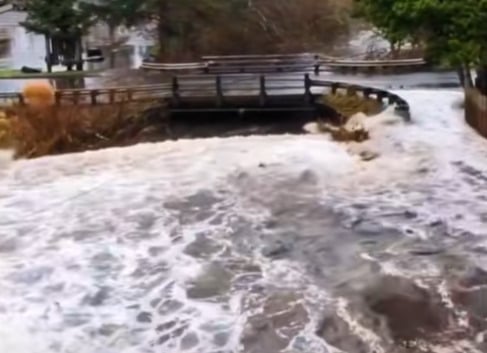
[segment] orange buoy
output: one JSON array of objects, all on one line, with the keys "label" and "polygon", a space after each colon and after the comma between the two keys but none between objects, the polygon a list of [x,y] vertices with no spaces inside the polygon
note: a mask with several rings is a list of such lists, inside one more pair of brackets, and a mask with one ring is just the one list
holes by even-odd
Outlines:
[{"label": "orange buoy", "polygon": [[28,106],[38,108],[43,108],[54,105],[55,101],[55,89],[49,82],[45,81],[34,81],[26,83],[22,90],[22,94],[24,101]]}]

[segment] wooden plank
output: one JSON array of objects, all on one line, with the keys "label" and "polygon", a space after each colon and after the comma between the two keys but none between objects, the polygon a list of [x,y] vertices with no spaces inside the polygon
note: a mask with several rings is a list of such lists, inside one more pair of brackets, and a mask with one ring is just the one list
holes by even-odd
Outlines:
[{"label": "wooden plank", "polygon": [[251,59],[255,60],[262,59],[279,59],[296,58],[311,57],[315,57],[315,54],[309,53],[297,53],[293,54],[266,54],[258,55],[260,54],[238,55],[209,55],[203,56],[200,58],[204,61],[219,60],[236,60]]},{"label": "wooden plank", "polygon": [[143,63],[141,66],[142,69],[147,69],[165,71],[172,71],[195,70],[201,70],[206,69],[208,63],[203,62],[199,63],[171,63],[173,64],[165,63]]},{"label": "wooden plank", "polygon": [[292,58],[290,59],[250,59],[228,60],[212,60],[208,61],[208,66],[226,65],[230,66],[249,65],[288,65],[308,63],[310,65],[312,65],[317,61],[312,58],[306,59],[298,59]]}]

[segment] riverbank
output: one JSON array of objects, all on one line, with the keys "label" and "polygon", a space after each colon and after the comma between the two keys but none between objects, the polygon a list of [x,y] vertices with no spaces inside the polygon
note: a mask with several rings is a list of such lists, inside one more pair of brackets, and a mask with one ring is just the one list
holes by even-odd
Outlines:
[{"label": "riverbank", "polygon": [[[314,116],[301,113],[261,113],[247,114],[244,120],[232,113],[194,114],[185,114],[174,117],[169,116],[163,101],[158,100],[122,101],[110,104],[54,105],[49,100],[54,99],[52,92],[43,93],[34,88],[31,94],[35,102],[39,102],[40,106],[18,105],[9,105],[4,107],[0,119],[0,144],[6,146],[11,145],[17,158],[34,158],[44,156],[131,145],[143,142],[163,141],[184,138],[215,137],[227,137],[239,135],[272,134],[303,134],[307,123],[317,123],[318,132],[331,134],[332,138],[341,141],[362,141],[368,138],[368,133],[365,127],[365,116],[377,114],[386,107],[383,103],[371,98],[366,98],[354,92],[326,94],[318,101],[331,109],[328,113],[321,112],[322,116]],[[355,117],[357,113],[365,113],[364,117]],[[30,98],[24,97],[28,105]],[[333,116],[324,115],[333,112]]]}]

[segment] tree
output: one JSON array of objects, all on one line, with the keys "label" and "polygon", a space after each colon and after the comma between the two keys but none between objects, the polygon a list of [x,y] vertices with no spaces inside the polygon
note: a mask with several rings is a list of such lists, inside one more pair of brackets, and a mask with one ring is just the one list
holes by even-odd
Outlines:
[{"label": "tree", "polygon": [[80,7],[83,13],[99,21],[106,23],[108,27],[110,46],[109,44],[110,54],[110,67],[115,67],[115,56],[113,51],[115,43],[115,32],[118,27],[123,26],[130,27],[136,24],[142,18],[141,9],[143,2],[140,0],[97,0],[93,1],[84,1],[80,3]]},{"label": "tree", "polygon": [[430,61],[456,67],[463,85],[471,85],[470,67],[487,68],[487,29],[485,25],[487,18],[487,0],[356,0],[361,15],[375,26],[390,40],[398,42],[405,41],[421,41],[426,49],[426,56]]},{"label": "tree", "polygon": [[92,25],[94,19],[90,16],[86,16],[86,14],[78,5],[80,1],[74,0],[27,0],[27,19],[21,24],[29,31],[41,34],[71,36],[86,33],[87,29]]},{"label": "tree", "polygon": [[[141,9],[146,19],[157,23],[157,30],[158,46],[160,51],[160,55],[170,59],[173,56],[185,56],[198,52],[203,35],[207,33],[221,22],[222,18],[239,23],[242,19],[242,10],[247,8],[248,0],[144,0]],[[227,29],[223,26],[219,29],[224,32]]]},{"label": "tree", "polygon": [[146,18],[157,23],[158,44],[161,56],[165,59],[178,59],[197,56],[198,54],[211,52],[217,54],[279,52],[307,50],[320,50],[324,45],[339,39],[339,35],[347,33],[348,23],[342,3],[335,0],[175,0],[144,0],[143,8],[147,15]]},{"label": "tree", "polygon": [[73,63],[77,63],[78,69],[81,64],[81,37],[93,23],[93,18],[82,11],[78,5],[78,0],[27,0],[27,17],[25,21],[20,24],[29,31],[44,35],[46,39],[47,58],[46,59],[49,72],[51,65],[51,57],[52,51],[57,57],[57,53],[62,56],[68,69],[71,70]]}]

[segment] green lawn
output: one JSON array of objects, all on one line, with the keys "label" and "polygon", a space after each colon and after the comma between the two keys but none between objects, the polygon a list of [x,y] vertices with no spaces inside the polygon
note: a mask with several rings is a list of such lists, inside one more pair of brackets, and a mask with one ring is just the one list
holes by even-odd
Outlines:
[{"label": "green lawn", "polygon": [[0,79],[15,79],[38,78],[60,78],[67,77],[65,78],[76,77],[89,77],[96,76],[104,70],[73,71],[64,71],[48,73],[47,72],[37,73],[23,73],[19,70],[15,69],[0,69]]}]

